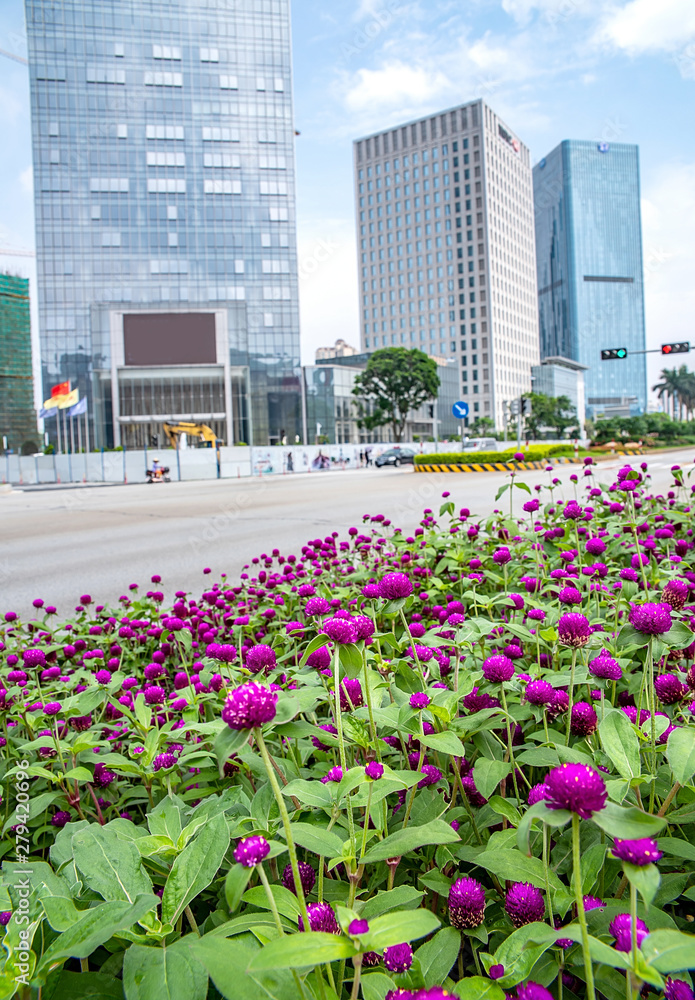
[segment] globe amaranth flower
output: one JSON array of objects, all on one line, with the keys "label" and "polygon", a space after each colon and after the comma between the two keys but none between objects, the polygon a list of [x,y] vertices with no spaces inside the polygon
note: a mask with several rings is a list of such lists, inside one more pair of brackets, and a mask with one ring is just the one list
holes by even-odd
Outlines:
[{"label": "globe amaranth flower", "polygon": [[436,766],[428,764],[424,764],[420,770],[424,777],[418,782],[417,788],[422,788],[437,784],[443,777],[442,773]]},{"label": "globe amaranth flower", "polygon": [[357,629],[351,620],[335,617],[324,620],[321,627],[323,631],[330,639],[339,644],[347,644],[356,642],[358,638],[358,634]]},{"label": "globe amaranth flower", "polygon": [[640,867],[657,862],[663,855],[654,839],[650,838],[642,838],[633,840],[623,839],[614,839],[613,855],[618,859]]},{"label": "globe amaranth flower", "polygon": [[530,788],[527,799],[529,807],[537,803],[537,802],[545,800],[548,796],[550,791],[548,786],[544,783],[538,783]]},{"label": "globe amaranth flower", "polygon": [[320,779],[321,783],[327,784],[328,783],[339,783],[343,777],[343,768],[339,765],[332,768]]},{"label": "globe amaranth flower", "polygon": [[689,592],[689,585],[684,581],[675,579],[668,582],[664,588],[661,595],[662,602],[667,603],[673,610],[678,611],[682,610],[687,600]]},{"label": "globe amaranth flower", "polygon": [[237,650],[235,646],[228,644],[223,644],[211,643],[206,646],[206,656],[217,661],[227,663],[233,662],[237,654]]},{"label": "globe amaranth flower", "polygon": [[497,964],[490,966],[488,973],[490,979],[494,981],[501,978],[505,975],[505,969],[504,965],[500,964]]},{"label": "globe amaranth flower", "polygon": [[[312,866],[307,863],[302,861],[298,861],[298,866],[300,882],[305,895],[309,894],[312,890],[316,882],[316,873]],[[288,864],[283,871],[282,880],[283,886],[296,895],[294,877],[291,864]]]},{"label": "globe amaranth flower", "polygon": [[[313,746],[318,750],[326,752],[330,750],[330,745],[323,743],[317,736],[312,736],[311,739]],[[324,731],[336,735],[338,734],[337,728],[331,724],[327,724],[317,727]]]},{"label": "globe amaranth flower", "polygon": [[[340,929],[334,911],[328,903],[322,902],[320,903],[311,903],[307,905],[307,911],[309,922],[309,927],[310,931],[337,934],[341,934]],[[299,914],[298,921],[298,926],[300,931],[304,931],[303,917]]]},{"label": "globe amaranth flower", "polygon": [[664,996],[665,1000],[695,1000],[695,994],[692,987],[686,982],[682,980],[675,980],[668,976],[664,986]]},{"label": "globe amaranth flower", "polygon": [[278,694],[267,687],[262,686],[252,681],[236,688],[229,693],[221,714],[222,719],[233,729],[239,731],[253,728],[272,721],[275,717]]},{"label": "globe amaranth flower", "polygon": [[591,636],[592,632],[591,627],[586,617],[580,613],[574,612],[570,612],[560,617],[558,624],[558,637],[560,644],[575,648],[580,648],[587,644]]},{"label": "globe amaranth flower", "polygon": [[581,592],[574,587],[570,586],[566,586],[559,591],[558,595],[558,599],[560,603],[568,605],[577,605],[581,604],[583,598]]},{"label": "globe amaranth flower", "polygon": [[351,922],[348,928],[348,934],[352,936],[357,936],[368,933],[369,929],[369,924],[367,920],[357,919]]},{"label": "globe amaranth flower", "polygon": [[416,993],[412,994],[414,1000],[449,1000],[455,996],[442,987],[438,986],[432,986],[432,987],[420,989]]},{"label": "globe amaranth flower", "polygon": [[541,679],[529,681],[526,687],[525,694],[526,701],[537,706],[547,705],[551,703],[555,694],[555,690],[550,683]]},{"label": "globe amaranth flower", "polygon": [[318,597],[311,597],[306,603],[304,610],[306,615],[311,617],[326,614],[331,610],[330,602],[324,598]]},{"label": "globe amaranth flower", "polygon": [[461,778],[461,785],[471,805],[478,807],[482,807],[488,801],[477,788],[473,776],[469,774]]},{"label": "globe amaranth flower", "polygon": [[496,550],[493,554],[493,561],[499,565],[505,565],[512,560],[512,556],[508,547],[504,546]]},{"label": "globe amaranth flower", "polygon": [[92,782],[96,787],[103,788],[108,787],[112,782],[116,780],[116,774],[107,770],[103,763],[96,763],[92,781]]},{"label": "globe amaranth flower", "polygon": [[504,908],[512,923],[517,928],[535,921],[543,921],[545,914],[545,904],[543,896],[539,889],[526,882],[512,884],[506,895]]},{"label": "globe amaranth flower", "polygon": [[410,944],[406,943],[402,943],[385,948],[383,957],[385,966],[388,971],[395,973],[402,973],[408,971],[412,965],[413,957],[413,953]]},{"label": "globe amaranth flower", "polygon": [[586,702],[578,702],[573,705],[571,713],[570,730],[573,735],[586,736],[595,732],[598,727],[598,717],[596,712],[592,706]]},{"label": "globe amaranth flower", "polygon": [[234,852],[234,860],[245,867],[251,868],[263,861],[270,851],[270,845],[266,839],[260,835],[256,835],[242,839],[237,845]]},{"label": "globe amaranth flower", "polygon": [[584,907],[586,912],[595,909],[605,908],[605,904],[603,900],[597,897],[586,895],[583,898]]},{"label": "globe amaranth flower", "polygon": [[365,775],[372,780],[378,780],[383,776],[384,770],[384,765],[377,761],[370,761],[365,767]]},{"label": "globe amaranth flower", "polygon": [[672,609],[669,603],[646,603],[642,605],[636,605],[631,608],[629,615],[629,623],[639,632],[646,635],[659,635],[668,632],[672,626]]},{"label": "globe amaranth flower", "polygon": [[62,829],[70,820],[70,813],[66,811],[62,810],[56,812],[51,819],[51,825]]},{"label": "globe amaranth flower", "polygon": [[486,902],[484,888],[476,879],[469,877],[464,877],[456,880],[450,888],[448,899],[448,906],[450,919],[452,926],[460,930],[478,927],[483,923]]},{"label": "globe amaranth flower", "polygon": [[671,673],[666,673],[656,677],[654,681],[654,687],[658,698],[662,704],[669,705],[676,704],[685,698],[689,693],[689,688],[687,684],[682,683],[676,675]]},{"label": "globe amaranth flower", "polygon": [[340,685],[340,707],[343,712],[347,712],[360,707],[363,705],[363,695],[361,685],[359,680],[355,678],[345,678]]},{"label": "globe amaranth flower", "polygon": [[62,706],[60,702],[49,702],[44,705],[43,713],[50,716],[57,715],[61,710]]},{"label": "globe amaranth flower", "polygon": [[523,508],[524,512],[531,513],[538,511],[540,507],[540,503],[537,498],[533,498],[523,504]]},{"label": "globe amaranth flower", "polygon": [[585,545],[585,549],[588,554],[595,556],[601,555],[606,550],[606,546],[604,542],[601,538],[596,537],[588,539]]},{"label": "globe amaranth flower", "polygon": [[570,520],[578,520],[584,517],[584,513],[582,507],[575,501],[571,500],[568,501],[563,509],[563,518]]},{"label": "globe amaranth flower", "polygon": [[527,983],[518,985],[516,995],[517,1000],[555,1000],[547,988],[533,981],[528,981]]},{"label": "globe amaranth flower", "polygon": [[604,679],[614,680],[618,680],[622,678],[622,669],[615,659],[610,657],[604,649],[595,659],[589,661],[588,667],[589,671],[593,676]]},{"label": "globe amaranth flower", "polygon": [[167,769],[174,766],[177,762],[177,758],[175,754],[171,752],[163,752],[155,757],[153,761],[153,770],[158,771],[161,769]]},{"label": "globe amaranth flower", "polygon": [[276,655],[274,651],[270,646],[263,644],[259,644],[252,647],[247,651],[245,666],[254,674],[274,669],[276,665]]},{"label": "globe amaranth flower", "polygon": [[24,668],[28,669],[40,667],[42,668],[46,666],[46,657],[44,651],[38,648],[31,648],[23,651],[22,655]]},{"label": "globe amaranth flower", "polygon": [[514,663],[510,658],[502,654],[497,654],[487,658],[483,663],[482,670],[484,675],[487,680],[494,683],[502,683],[510,680],[514,674]]},{"label": "globe amaranth flower", "polygon": [[423,692],[415,692],[410,696],[409,703],[411,707],[417,710],[422,710],[427,708],[431,702],[430,696]]},{"label": "globe amaranth flower", "polygon": [[591,767],[583,764],[566,763],[550,771],[545,781],[549,791],[546,803],[550,809],[564,809],[577,813],[581,818],[588,819],[595,812],[601,811],[605,806],[607,791],[603,777]]},{"label": "globe amaranth flower", "polygon": [[[613,936],[615,940],[614,946],[618,951],[629,952],[632,950],[632,924],[630,914],[624,913],[615,917],[609,926],[609,931]],[[636,918],[636,940],[637,946],[639,949],[643,940],[649,933],[649,929],[643,920]]]},{"label": "globe amaranth flower", "polygon": [[379,596],[387,600],[394,600],[406,598],[411,595],[413,591],[413,587],[412,583],[407,575],[403,573],[394,572],[386,574],[378,584],[379,592]]},{"label": "globe amaranth flower", "polygon": [[412,991],[399,988],[388,991],[385,997],[385,1000],[414,1000],[415,995]]}]

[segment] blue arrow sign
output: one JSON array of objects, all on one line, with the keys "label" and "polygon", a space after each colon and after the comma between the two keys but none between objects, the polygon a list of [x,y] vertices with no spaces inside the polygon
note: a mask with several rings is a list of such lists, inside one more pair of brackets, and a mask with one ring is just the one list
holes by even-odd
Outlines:
[{"label": "blue arrow sign", "polygon": [[454,417],[458,419],[463,419],[467,417],[469,413],[469,404],[464,401],[460,401],[453,404],[452,410]]}]

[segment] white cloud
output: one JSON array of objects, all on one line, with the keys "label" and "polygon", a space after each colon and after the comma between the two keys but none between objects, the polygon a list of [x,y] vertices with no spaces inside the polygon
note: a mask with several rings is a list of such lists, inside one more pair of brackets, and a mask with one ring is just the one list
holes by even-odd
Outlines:
[{"label": "white cloud", "polygon": [[653,51],[675,51],[695,37],[695,6],[691,0],[651,0],[632,0],[624,6],[608,15],[599,31],[599,38],[633,55]]},{"label": "white cloud", "polygon": [[442,72],[421,67],[409,66],[400,62],[393,62],[377,70],[361,69],[355,74],[353,81],[345,96],[345,105],[350,112],[357,113],[373,109],[399,108],[405,105],[411,108],[422,107],[439,95],[443,95],[450,87],[450,81]]},{"label": "white cloud", "polygon": [[20,186],[23,192],[33,197],[34,183],[33,168],[30,164],[20,173],[19,180]]}]

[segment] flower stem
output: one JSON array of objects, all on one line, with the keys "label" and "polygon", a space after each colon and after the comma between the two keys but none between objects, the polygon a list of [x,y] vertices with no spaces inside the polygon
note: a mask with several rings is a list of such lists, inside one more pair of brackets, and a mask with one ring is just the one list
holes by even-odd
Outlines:
[{"label": "flower stem", "polygon": [[[266,893],[267,900],[275,922],[280,937],[284,936],[284,930],[273,894],[262,864],[257,864],[256,870]],[[305,1000],[306,996],[302,983],[296,971],[292,969],[293,978],[302,998]]]},{"label": "flower stem", "polygon": [[290,819],[285,802],[280,789],[260,727],[256,727],[253,731],[256,743],[262,756],[268,777],[272,787],[281,817],[286,838],[296,893],[300,906],[305,931],[310,929],[309,920],[303,888],[299,872],[296,847],[292,836]]},{"label": "flower stem", "polygon": [[360,983],[362,960],[362,955],[357,955],[353,957],[353,963],[355,971],[351,996],[351,1000],[358,1000]]},{"label": "flower stem", "polygon": [[365,855],[367,837],[370,818],[371,800],[372,798],[373,782],[370,781],[368,792],[368,800],[364,818],[362,842],[360,856],[360,862]]},{"label": "flower stem", "polygon": [[581,930],[587,990],[587,1000],[595,1000],[595,994],[592,963],[589,945],[589,937],[583,898],[581,874],[580,823],[580,819],[578,813],[572,813],[572,832],[573,866],[575,897],[578,918]]},{"label": "flower stem", "polygon": [[573,692],[577,655],[578,651],[575,646],[572,650],[572,658],[570,682],[569,695],[569,702],[567,715],[566,738],[566,745],[569,745],[571,725],[571,719],[574,697],[574,690]]}]

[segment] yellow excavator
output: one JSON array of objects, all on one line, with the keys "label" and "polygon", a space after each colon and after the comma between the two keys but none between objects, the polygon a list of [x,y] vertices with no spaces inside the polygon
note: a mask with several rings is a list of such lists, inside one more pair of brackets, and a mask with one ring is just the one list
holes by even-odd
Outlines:
[{"label": "yellow excavator", "polygon": [[180,435],[186,434],[190,438],[196,438],[200,441],[205,443],[205,447],[218,449],[223,445],[223,441],[217,438],[213,430],[207,425],[199,423],[182,421],[174,424],[164,423],[163,428],[171,447],[178,448]]}]

